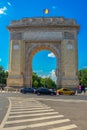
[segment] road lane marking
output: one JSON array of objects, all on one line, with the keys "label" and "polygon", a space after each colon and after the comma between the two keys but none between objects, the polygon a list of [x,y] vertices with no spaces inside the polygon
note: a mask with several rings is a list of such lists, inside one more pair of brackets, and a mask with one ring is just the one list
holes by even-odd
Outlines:
[{"label": "road lane marking", "polygon": [[23,114],[19,115],[13,115],[11,116],[10,114],[8,118],[11,119],[11,118],[15,118],[20,117],[18,118],[22,117],[26,117],[35,116],[45,115],[49,115],[58,114],[60,112],[47,112],[49,113],[44,113],[32,114],[27,114],[21,115]]},{"label": "road lane marking", "polygon": [[55,115],[51,116],[41,117],[38,118],[28,119],[23,120],[25,119],[18,120],[8,121],[5,123],[8,124],[19,123],[31,121],[36,121],[48,119],[51,119],[64,117],[64,115],[59,115],[53,116]]},{"label": "road lane marking", "polygon": [[50,129],[47,130],[69,130],[75,128],[77,128],[77,126],[73,124],[71,125],[69,125],[61,127]]},{"label": "road lane marking", "polygon": [[47,126],[56,124],[60,124],[65,122],[69,122],[71,120],[67,119],[61,119],[63,120],[52,121],[40,123],[35,124],[31,125],[33,124],[25,126],[18,126],[14,127],[4,128],[1,130],[19,130],[29,128],[33,128]]},{"label": "road lane marking", "polygon": [[[23,98],[20,99],[22,100],[17,100],[15,97],[15,103],[17,104],[14,104],[14,100],[13,102],[12,98],[9,98],[10,104],[10,106],[7,116],[4,121],[5,121],[0,128],[0,130],[19,130],[23,129],[36,128],[41,129],[41,127],[49,126],[54,125],[54,128],[50,128],[49,130],[67,130],[72,129],[78,127],[74,124],[71,124],[70,126],[70,122],[71,120],[69,119],[64,119],[64,115],[59,115],[59,112],[55,112],[53,108],[52,110],[51,107],[49,107],[34,99],[35,100],[23,100]],[[64,127],[64,123],[66,123],[69,122],[69,125],[66,125]],[[55,123],[57,126],[57,124],[61,124],[61,126],[57,127],[56,125],[55,127]],[[28,125],[22,123],[24,123],[28,122],[26,123],[30,122],[29,123]],[[31,117],[33,118],[28,118],[26,117]],[[43,121],[41,122],[39,124],[39,121]],[[34,101],[34,104],[31,102]],[[13,119],[15,118],[15,120],[11,120]],[[26,103],[27,107],[25,105]],[[39,112],[41,113],[36,113]],[[63,127],[62,125],[63,122]],[[27,119],[24,119],[25,118]]]},{"label": "road lane marking", "polygon": [[54,109],[50,109],[46,110],[38,110],[26,111],[20,111],[22,112],[18,111],[14,112],[10,112],[10,114],[17,114],[26,113],[24,114],[29,113],[37,113],[35,112],[39,113],[37,112],[43,112],[54,111]]},{"label": "road lane marking", "polygon": [[46,122],[34,124],[33,125],[29,125],[30,128],[33,128],[38,127],[51,125],[58,124],[66,122],[69,122],[71,120],[67,119],[60,119],[62,120],[52,121]]},{"label": "road lane marking", "polygon": [[87,102],[87,100],[80,100],[76,99],[78,100],[74,99],[51,99],[41,98],[37,98],[35,99],[40,101],[41,100],[53,101],[66,102],[77,102],[75,103]]},{"label": "road lane marking", "polygon": [[39,107],[41,108],[37,107],[39,108],[30,108],[32,109],[28,108],[16,109],[12,109],[11,112],[23,111],[24,109],[24,111],[31,110],[29,111],[36,110],[41,110],[46,109],[50,109],[52,107],[41,107],[43,108]]},{"label": "road lane marking", "polygon": [[24,108],[33,108],[31,107],[35,108],[39,108],[37,107],[43,108],[45,106],[38,106],[40,105],[32,106],[27,106],[24,105],[20,106],[14,106],[16,107],[12,106],[12,110],[14,108],[19,108],[17,109]]}]

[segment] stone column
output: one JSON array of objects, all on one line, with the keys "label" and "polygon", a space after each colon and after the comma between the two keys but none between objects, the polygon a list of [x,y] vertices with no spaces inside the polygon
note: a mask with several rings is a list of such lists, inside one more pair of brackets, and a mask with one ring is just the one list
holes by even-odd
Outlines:
[{"label": "stone column", "polygon": [[62,78],[61,85],[64,87],[68,87],[73,88],[77,87],[78,83],[77,70],[77,55],[76,50],[77,52],[76,47],[76,40],[63,40],[61,43],[61,68],[62,66],[61,72]]},{"label": "stone column", "polygon": [[22,66],[21,62],[22,64],[21,57],[22,53],[21,52],[21,40],[11,40],[10,49],[10,61],[9,66],[10,64],[9,69],[9,73],[7,81],[7,85],[10,86],[23,86],[23,75],[22,70]]}]

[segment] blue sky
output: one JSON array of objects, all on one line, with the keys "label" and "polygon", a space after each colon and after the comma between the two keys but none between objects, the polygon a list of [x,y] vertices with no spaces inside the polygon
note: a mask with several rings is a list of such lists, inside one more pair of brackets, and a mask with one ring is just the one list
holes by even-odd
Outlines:
[{"label": "blue sky", "polygon": [[[7,31],[6,26],[8,26],[12,20],[16,20],[27,17],[48,17],[55,16],[60,17],[62,16],[66,18],[75,18],[77,22],[80,26],[80,31],[78,37],[78,69],[87,68],[87,62],[86,58],[87,54],[87,0],[0,0],[0,65],[2,65],[6,70],[8,69],[9,53],[9,38],[10,40],[8,29]],[[53,73],[56,67],[56,58],[51,56],[49,58],[48,54],[52,53],[48,51],[41,51],[35,55],[33,59],[33,70],[38,72],[39,73],[45,75],[48,71],[50,75],[51,71]],[[36,66],[37,60],[39,58],[45,59],[44,60],[44,62],[40,61],[39,66]],[[44,9],[47,8],[50,10],[49,14],[43,14],[43,9]],[[44,70],[44,74],[43,72]]]}]

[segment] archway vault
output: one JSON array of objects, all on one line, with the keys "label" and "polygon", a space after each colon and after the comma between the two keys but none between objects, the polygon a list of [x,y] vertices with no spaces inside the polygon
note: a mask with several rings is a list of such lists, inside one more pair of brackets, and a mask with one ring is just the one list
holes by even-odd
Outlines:
[{"label": "archway vault", "polygon": [[65,87],[75,87],[79,84],[78,79],[77,70],[78,72],[78,50],[77,35],[79,30],[79,26],[74,19],[68,19],[61,17],[56,17],[54,18],[25,18],[20,20],[14,21],[11,22],[10,26],[8,26],[8,30],[10,31],[10,50],[9,69],[9,73],[7,81],[7,85],[13,87],[31,86],[32,78],[32,68],[31,64],[34,54],[41,50],[49,50],[54,53],[57,59],[57,67],[56,71],[57,77],[57,86],[60,87],[64,86]]}]

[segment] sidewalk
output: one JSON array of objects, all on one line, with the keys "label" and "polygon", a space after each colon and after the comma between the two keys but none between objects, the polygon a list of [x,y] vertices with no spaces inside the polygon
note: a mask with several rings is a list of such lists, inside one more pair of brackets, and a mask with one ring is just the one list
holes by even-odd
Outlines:
[{"label": "sidewalk", "polygon": [[0,93],[20,93],[20,92],[16,90],[14,91],[4,90],[0,90]]}]

